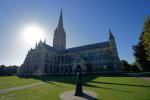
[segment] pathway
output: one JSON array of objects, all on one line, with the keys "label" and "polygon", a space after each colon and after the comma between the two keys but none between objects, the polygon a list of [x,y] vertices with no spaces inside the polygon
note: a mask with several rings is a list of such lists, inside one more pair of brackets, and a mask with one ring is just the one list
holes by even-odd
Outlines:
[{"label": "pathway", "polygon": [[[35,83],[21,86],[17,86],[5,89],[0,89],[0,94],[6,93],[18,90],[22,90],[28,88],[40,85],[46,83],[44,82],[37,82],[39,83]],[[49,82],[57,82],[55,81],[46,81]]]},{"label": "pathway", "polygon": [[0,94],[5,93],[11,92],[17,90],[21,90],[35,86],[43,84],[43,82],[37,82],[39,83],[35,83],[22,86],[17,86],[5,89],[1,89],[0,92]]},{"label": "pathway", "polygon": [[150,82],[150,77],[139,77],[145,80],[149,80]]}]

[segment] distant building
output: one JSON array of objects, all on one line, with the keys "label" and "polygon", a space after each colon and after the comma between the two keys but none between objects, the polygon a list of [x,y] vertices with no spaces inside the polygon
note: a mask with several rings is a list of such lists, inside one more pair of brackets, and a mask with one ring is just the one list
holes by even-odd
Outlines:
[{"label": "distant building", "polygon": [[40,41],[38,42],[40,43],[36,44],[34,49],[29,50],[24,62],[19,69],[18,74],[21,75],[42,75],[61,74],[74,74],[76,70],[77,65],[81,65],[82,73],[96,73],[109,72],[113,72],[120,71],[120,62],[116,46],[115,39],[113,35],[109,29],[109,40],[105,42],[98,43],[82,46],[71,48],[67,48],[66,50],[66,33],[63,26],[63,19],[62,10],[60,16],[59,20],[58,25],[54,32],[53,47],[48,45],[45,40],[44,42]]}]

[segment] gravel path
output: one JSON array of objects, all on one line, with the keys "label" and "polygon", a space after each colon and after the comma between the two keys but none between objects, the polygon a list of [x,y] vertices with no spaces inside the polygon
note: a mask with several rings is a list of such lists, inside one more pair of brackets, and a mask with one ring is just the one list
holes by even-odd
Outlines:
[{"label": "gravel path", "polygon": [[18,90],[22,90],[28,88],[35,86],[37,86],[45,83],[41,82],[37,82],[39,83],[35,83],[22,86],[18,86],[10,88],[5,89],[1,89],[0,92],[0,94],[6,93]]},{"label": "gravel path", "polygon": [[[43,82],[37,82],[39,83],[35,83],[21,86],[17,86],[5,89],[0,89],[0,94],[6,93],[18,90],[22,90],[28,88],[36,86],[43,84],[45,83]],[[53,80],[55,81],[45,81],[48,82],[57,83],[58,80]]]},{"label": "gravel path", "polygon": [[145,80],[149,80],[150,82],[150,77],[139,77]]},{"label": "gravel path", "polygon": [[[0,89],[0,94],[6,93],[18,90],[22,90],[28,88],[36,86],[43,84],[45,83],[43,82],[37,82],[39,83],[35,83],[21,86],[17,86],[5,89]],[[47,81],[45,82],[50,82],[55,83],[58,81],[56,80],[54,81]]]},{"label": "gravel path", "polygon": [[84,92],[83,96],[74,96],[75,92],[73,89],[72,91],[68,91],[61,94],[60,97],[62,100],[97,100],[98,94],[92,91],[86,90],[82,91]]}]

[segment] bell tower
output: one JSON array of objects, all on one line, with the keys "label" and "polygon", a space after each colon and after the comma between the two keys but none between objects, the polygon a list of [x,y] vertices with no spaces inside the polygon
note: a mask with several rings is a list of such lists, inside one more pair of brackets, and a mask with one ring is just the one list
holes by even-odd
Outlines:
[{"label": "bell tower", "polygon": [[114,56],[118,57],[118,54],[116,46],[115,38],[109,28],[109,42],[111,50]]},{"label": "bell tower", "polygon": [[58,50],[61,51],[65,49],[66,49],[66,33],[63,26],[63,21],[62,8],[61,11],[59,19],[58,25],[55,30],[54,33],[53,43],[53,47]]}]

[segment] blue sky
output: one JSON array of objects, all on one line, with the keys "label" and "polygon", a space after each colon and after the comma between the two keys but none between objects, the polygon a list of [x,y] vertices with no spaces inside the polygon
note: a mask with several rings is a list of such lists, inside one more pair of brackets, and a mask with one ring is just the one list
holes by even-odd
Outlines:
[{"label": "blue sky", "polygon": [[110,28],[116,39],[117,46],[120,59],[126,60],[130,63],[134,63],[134,59],[132,45],[138,44],[138,39],[143,27],[144,22],[150,13],[150,0],[0,0],[0,65],[4,64],[7,65],[18,65],[22,64],[28,51],[34,45],[29,45],[20,37],[21,31],[20,31],[24,26],[32,23],[36,23],[45,30],[46,37],[48,45],[52,45],[53,33],[58,23],[58,19],[60,14],[60,9],[63,8],[64,25],[67,35],[67,48],[72,47],[89,44],[106,41],[108,40],[108,32]]}]

